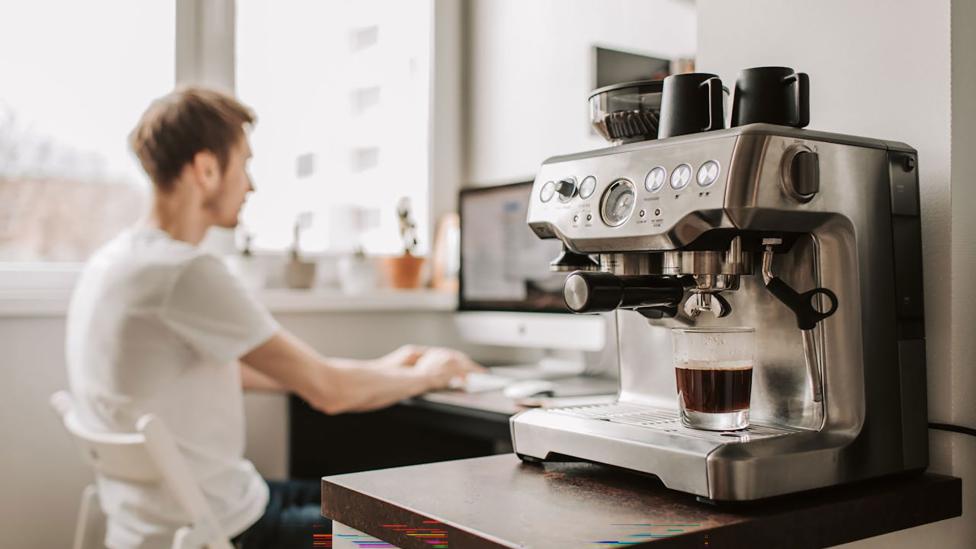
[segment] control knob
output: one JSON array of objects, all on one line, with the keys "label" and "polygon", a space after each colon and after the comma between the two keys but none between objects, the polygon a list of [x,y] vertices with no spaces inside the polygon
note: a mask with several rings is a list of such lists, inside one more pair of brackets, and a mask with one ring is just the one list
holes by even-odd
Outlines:
[{"label": "control knob", "polygon": [[566,178],[556,183],[556,191],[560,196],[560,200],[567,201],[573,198],[577,190],[577,186],[575,178]]},{"label": "control knob", "polygon": [[783,159],[782,170],[782,179],[785,190],[791,197],[800,202],[808,202],[820,191],[819,170],[819,155],[807,147],[800,145],[789,150]]}]

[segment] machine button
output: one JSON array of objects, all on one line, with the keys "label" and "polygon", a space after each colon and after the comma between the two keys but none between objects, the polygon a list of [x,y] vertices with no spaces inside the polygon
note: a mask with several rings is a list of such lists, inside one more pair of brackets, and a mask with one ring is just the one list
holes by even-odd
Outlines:
[{"label": "machine button", "polygon": [[692,177],[692,168],[687,164],[681,164],[675,168],[670,177],[670,185],[675,190],[680,190],[686,187],[689,183]]},{"label": "machine button", "polygon": [[596,184],[596,178],[592,176],[586,176],[581,183],[579,189],[579,195],[583,200],[587,199],[592,196],[595,190]]},{"label": "machine button", "polygon": [[576,179],[571,177],[559,181],[556,185],[556,192],[560,195],[559,198],[561,202],[567,202],[573,198],[577,191]]},{"label": "machine button", "polygon": [[720,166],[715,160],[710,160],[701,165],[697,173],[697,182],[699,186],[704,187],[710,186],[712,184],[717,180],[720,172]]},{"label": "machine button", "polygon": [[666,170],[661,165],[653,168],[646,174],[644,184],[646,192],[658,192],[664,184],[667,178]]},{"label": "machine button", "polygon": [[543,186],[540,192],[540,198],[542,202],[549,202],[553,197],[555,193],[555,183],[552,181],[547,181]]}]

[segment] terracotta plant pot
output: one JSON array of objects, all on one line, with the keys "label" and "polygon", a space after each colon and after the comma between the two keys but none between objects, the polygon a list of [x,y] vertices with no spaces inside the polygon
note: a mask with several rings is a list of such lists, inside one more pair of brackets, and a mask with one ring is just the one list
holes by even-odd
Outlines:
[{"label": "terracotta plant pot", "polygon": [[422,268],[424,264],[424,258],[405,254],[405,255],[393,257],[383,257],[381,263],[383,272],[390,287],[398,289],[415,289],[420,287],[421,283]]}]

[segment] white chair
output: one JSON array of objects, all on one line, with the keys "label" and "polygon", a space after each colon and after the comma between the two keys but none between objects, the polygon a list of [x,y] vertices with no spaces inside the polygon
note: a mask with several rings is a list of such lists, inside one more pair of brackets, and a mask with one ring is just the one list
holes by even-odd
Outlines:
[{"label": "white chair", "polygon": [[[172,549],[233,549],[180,454],[167,428],[160,419],[148,414],[139,419],[136,433],[117,434],[93,432],[82,426],[73,410],[74,401],[67,391],[60,391],[51,396],[50,402],[80,450],[83,457],[93,468],[98,475],[138,483],[164,483],[190,518],[190,524],[179,528],[174,537]],[[73,549],[86,549],[104,546],[104,540],[96,537],[95,533],[103,531],[104,519],[95,485],[89,485],[83,492],[73,545]]]}]

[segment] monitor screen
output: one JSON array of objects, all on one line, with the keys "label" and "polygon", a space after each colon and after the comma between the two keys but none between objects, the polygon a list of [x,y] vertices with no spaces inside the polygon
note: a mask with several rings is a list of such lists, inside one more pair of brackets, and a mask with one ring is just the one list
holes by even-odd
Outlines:
[{"label": "monitor screen", "polygon": [[508,185],[461,190],[459,204],[461,231],[461,259],[459,309],[528,312],[569,312],[563,300],[563,284],[567,273],[554,273],[549,271],[549,263],[561,252],[561,242],[555,239],[540,240],[526,225],[527,209],[532,185],[532,181]]}]

